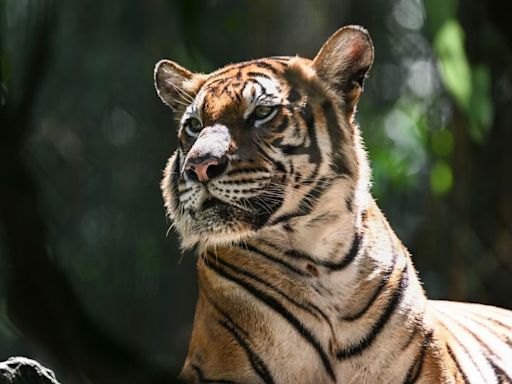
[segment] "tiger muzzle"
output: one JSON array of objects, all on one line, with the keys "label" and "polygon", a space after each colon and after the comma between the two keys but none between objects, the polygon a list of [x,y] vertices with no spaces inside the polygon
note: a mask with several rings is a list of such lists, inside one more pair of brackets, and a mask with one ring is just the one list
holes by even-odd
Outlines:
[{"label": "tiger muzzle", "polygon": [[187,155],[184,164],[182,171],[189,180],[193,180],[202,183],[207,183],[212,179],[222,175],[226,169],[229,163],[228,156],[231,147],[233,147],[230,133],[227,126],[217,124],[210,127],[205,127],[200,133]]}]

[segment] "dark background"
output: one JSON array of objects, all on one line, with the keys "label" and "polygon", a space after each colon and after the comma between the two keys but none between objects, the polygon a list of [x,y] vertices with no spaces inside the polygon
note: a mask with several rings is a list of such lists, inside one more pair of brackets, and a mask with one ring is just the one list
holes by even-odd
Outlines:
[{"label": "dark background", "polygon": [[373,193],[404,243],[410,249],[429,296],[512,307],[512,30],[505,1],[410,0],[254,1],[220,0],[90,0],[86,1],[0,0],[0,88],[0,361],[17,354],[33,357],[55,370],[62,383],[132,383],[172,382],[183,361],[191,328],[196,295],[195,255],[180,253],[175,234],[168,229],[159,189],[162,168],[176,144],[172,112],[157,99],[153,87],[153,66],[160,58],[169,58],[194,71],[207,72],[231,62],[272,55],[299,55],[312,58],[327,38],[343,24],[361,24],[371,32],[376,49],[376,61],[366,85],[358,116],[374,170]]}]

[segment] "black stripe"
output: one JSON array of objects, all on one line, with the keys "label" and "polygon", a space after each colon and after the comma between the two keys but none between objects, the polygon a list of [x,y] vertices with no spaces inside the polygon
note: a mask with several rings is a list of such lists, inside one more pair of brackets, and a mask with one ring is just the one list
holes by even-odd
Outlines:
[{"label": "black stripe", "polygon": [[317,204],[319,199],[324,195],[327,190],[332,184],[330,183],[333,179],[322,178],[315,184],[301,200],[298,204],[300,210],[279,216],[271,221],[272,226],[281,222],[288,221],[293,218],[307,215],[311,213],[314,209]]},{"label": "black stripe", "polygon": [[498,333],[496,329],[489,327],[489,323],[493,323],[499,327],[504,327],[507,332],[512,331],[504,324],[499,321],[492,318],[486,317],[484,315],[480,316],[477,314],[472,312],[468,312],[474,316],[471,320],[487,328],[489,332],[490,332],[510,347],[512,348],[512,339],[504,333]]},{"label": "black stripe", "polygon": [[312,163],[317,165],[315,170],[309,179],[313,179],[316,175],[318,171],[319,165],[322,160],[322,155],[320,149],[318,145],[316,132],[315,128],[315,118],[312,110],[310,105],[306,105],[301,111],[300,114],[304,121],[308,129],[308,135],[310,140],[310,144],[308,148],[309,161]]},{"label": "black stripe", "polygon": [[[220,94],[226,93],[228,90],[228,88],[231,88],[235,86],[235,85],[229,82],[227,82],[224,86],[220,92]],[[211,92],[214,93],[216,92]]]},{"label": "black stripe", "polygon": [[[499,369],[499,367],[496,367],[492,361],[492,358],[496,356],[496,354],[493,350],[485,341],[481,339],[481,337],[474,332],[464,324],[460,322],[457,318],[445,313],[444,315],[448,317],[453,321],[460,327],[471,335],[472,335],[475,340],[482,346],[486,353],[485,354],[487,359],[489,363],[493,368],[496,374],[496,368]],[[493,335],[505,344],[506,344],[499,336],[493,333]],[[487,329],[491,333],[492,333],[490,329],[484,324],[478,324]],[[505,372],[501,371],[503,375],[505,375],[510,381],[510,379]],[[470,355],[469,351],[463,346],[467,354]],[[454,335],[453,337],[461,344],[462,344]],[[484,376],[480,369],[477,367],[481,374]],[[477,366],[475,362],[471,359],[476,367]]]},{"label": "black stripe", "polygon": [[398,286],[385,309],[380,317],[372,327],[369,333],[355,344],[347,348],[339,350],[337,354],[337,359],[346,359],[360,354],[374,342],[376,338],[383,329],[385,325],[401,301],[404,293],[408,285],[408,265],[407,263],[402,272]]},{"label": "black stripe", "polygon": [[[264,61],[255,61],[253,64],[258,67],[261,68],[267,69],[268,70],[274,74],[278,74],[278,70],[272,65]],[[278,63],[277,61],[276,64]]]},{"label": "black stripe", "polygon": [[260,143],[254,142],[254,144],[258,153],[264,158],[271,164],[275,164],[275,160],[265,152],[265,150],[261,147]]},{"label": "black stripe", "polygon": [[480,320],[472,319],[475,321],[483,325],[488,324],[489,322],[494,324],[500,328],[503,328],[507,333],[504,332],[500,333],[500,338],[504,337],[508,340],[505,342],[512,347],[512,340],[506,334],[512,332],[512,327],[498,319],[489,316],[489,314],[485,312],[479,313],[472,311],[467,311],[475,317]]},{"label": "black stripe", "polygon": [[[481,369],[480,365],[475,362],[473,354],[467,348],[465,343],[461,341],[453,331],[441,320],[441,321],[443,325],[448,331],[451,335],[451,336],[460,346],[473,365],[478,371],[480,373],[481,377],[485,379],[485,376]],[[444,316],[449,318],[456,324],[460,327],[467,332],[471,334],[471,331],[468,332],[467,328],[461,325],[459,321],[444,312],[442,312]]]},{"label": "black stripe", "polygon": [[354,236],[353,242],[351,248],[347,254],[338,262],[324,261],[321,264],[326,267],[332,271],[339,271],[343,269],[349,265],[356,257],[361,249],[362,243],[362,238],[363,238],[361,234],[356,232]]},{"label": "black stripe", "polygon": [[222,68],[212,73],[213,79],[206,83],[205,85],[207,86],[212,83],[216,82],[220,80],[227,79],[229,78],[224,78],[218,79],[219,76],[222,76],[227,73],[233,70],[238,69],[244,69],[242,68],[251,64],[250,60],[245,62],[238,63],[236,64],[232,64],[226,68]]},{"label": "black stripe", "polygon": [[[239,343],[246,353],[253,368],[265,383],[272,383],[274,382],[271,374],[265,363],[250,346],[248,341],[245,339],[249,336],[247,332],[240,327],[226,312],[221,309],[209,295],[206,290],[202,289],[202,293],[205,298],[224,318],[224,320],[217,320],[219,324],[228,330]],[[218,263],[218,260],[213,261]]]},{"label": "black stripe", "polygon": [[392,264],[387,270],[383,276],[381,281],[364,307],[354,314],[343,317],[343,320],[349,321],[353,321],[362,317],[369,309],[375,301],[382,291],[387,284],[391,276],[395,269],[398,255],[395,243],[390,233],[390,229],[385,225],[387,231],[388,239],[391,245],[392,257]]},{"label": "black stripe", "polygon": [[301,276],[306,276],[307,274],[305,271],[294,266],[289,264],[283,260],[276,257],[265,252],[254,246],[249,244],[245,244],[245,247],[238,247],[242,250],[246,250],[250,251],[281,265],[286,268],[292,272]]},{"label": "black stripe", "polygon": [[322,105],[327,124],[327,128],[331,143],[331,169],[339,175],[347,175],[352,176],[352,172],[350,169],[341,149],[342,144],[346,139],[342,128],[338,122],[337,119],[334,108],[331,102],[324,102]]},{"label": "black stripe", "polygon": [[[411,332],[406,342],[402,347],[401,350],[404,351],[408,348],[414,339],[418,332],[418,328],[416,325],[413,332]],[[417,322],[420,323],[420,321]]]},{"label": "black stripe", "polygon": [[192,187],[189,187],[184,189],[180,191],[179,190],[179,195],[185,194],[186,193],[190,191],[191,189],[192,191]]},{"label": "black stripe", "polygon": [[306,253],[296,250],[290,250],[285,252],[286,255],[295,258],[307,260],[315,264],[315,265],[324,267],[328,269],[333,272],[342,270],[350,264],[356,257],[359,253],[361,249],[363,236],[359,233],[357,231],[354,235],[351,247],[347,253],[342,259],[338,261],[318,260],[312,257]]},{"label": "black stripe", "polygon": [[508,384],[512,383],[512,378],[504,371],[499,367],[489,358],[487,359],[493,370],[497,379],[499,384],[504,383],[502,384],[508,383]]},{"label": "black stripe", "polygon": [[285,179],[285,175],[284,174],[286,173],[286,169],[283,163],[277,160],[275,161],[274,162],[274,169],[282,174],[283,174],[282,181],[286,180]]},{"label": "black stripe", "polygon": [[267,79],[271,79],[271,77],[264,73],[259,72],[255,72],[251,71],[246,73],[248,76],[257,77],[262,77]]},{"label": "black stripe", "polygon": [[392,266],[386,271],[379,284],[373,293],[370,298],[366,303],[366,305],[357,312],[351,315],[344,316],[342,320],[349,321],[353,321],[358,319],[365,315],[366,313],[373,304],[384,288],[387,284],[392,274],[395,269],[396,263],[396,253],[394,253],[393,258]]},{"label": "black stripe", "polygon": [[269,282],[254,274],[244,269],[242,269],[223,260],[214,256],[210,255],[210,256],[216,258],[210,262],[216,262],[220,264],[234,272],[254,280],[280,295],[288,301],[297,307],[300,308],[316,318],[319,319],[319,316],[325,318],[323,319],[328,321],[327,316],[321,311],[319,307],[309,302],[305,304],[298,302],[292,298],[287,294],[280,289]]},{"label": "black stripe", "polygon": [[[277,65],[281,67],[281,69],[286,69],[288,66],[288,62],[276,60],[274,61],[270,61],[275,65]],[[266,62],[268,62],[267,60]]]},{"label": "black stripe", "polygon": [[348,195],[345,202],[347,210],[350,212],[353,212],[353,203],[355,195],[355,190],[353,189],[352,188]]},{"label": "black stripe", "polygon": [[315,118],[310,105],[306,105],[300,110],[299,114],[303,120],[307,128],[307,136],[305,136],[304,141],[308,136],[310,144],[307,148],[302,143],[298,145],[281,145],[282,139],[275,140],[272,144],[281,150],[284,154],[299,155],[308,155],[310,163],[314,164],[315,168],[307,178],[307,180],[304,184],[312,183],[316,177],[322,160],[322,155],[318,145],[315,127]]},{"label": "black stripe", "polygon": [[464,383],[469,383],[468,379],[466,375],[462,369],[453,351],[449,345],[447,343],[446,348],[447,346],[447,351],[454,363],[458,371],[462,376]]},{"label": "black stripe", "polygon": [[213,307],[214,307],[216,311],[220,314],[228,321],[236,325],[238,329],[242,332],[245,337],[249,337],[249,334],[238,325],[236,323],[231,317],[230,315],[229,315],[222,309],[220,307],[210,295],[208,290],[206,290],[201,287],[200,288],[201,293],[208,302]]},{"label": "black stripe", "polygon": [[275,218],[271,221],[271,225],[275,225],[284,222],[288,221],[294,218],[309,215],[313,211],[317,204],[319,199],[324,195],[327,190],[332,184],[333,179],[329,178],[321,178],[316,183],[301,200],[298,204],[299,210],[282,215]]},{"label": "black stripe", "polygon": [[307,214],[311,213],[314,209],[318,201],[332,185],[332,179],[324,178],[320,178],[316,183],[301,200],[298,204],[298,206],[303,212]]},{"label": "black stripe", "polygon": [[332,213],[333,212],[325,212],[314,216],[308,220],[307,226],[311,228],[316,227],[320,225],[325,225],[334,221],[339,218],[338,217],[337,215]]},{"label": "black stripe", "polygon": [[[277,68],[275,68],[270,64],[261,60],[249,61],[242,62],[240,63],[232,64],[227,67],[221,68],[211,74],[213,78],[204,85],[208,86],[215,82],[221,81],[223,82],[228,80],[232,77],[218,79],[218,77],[222,76],[232,71],[237,70],[241,70],[252,65],[254,65],[260,68],[263,68],[268,70],[274,74],[277,74],[278,72]],[[286,65],[277,59],[273,62],[277,65],[286,67]]]},{"label": "black stripe", "polygon": [[295,211],[290,213],[289,213],[279,216],[271,221],[270,225],[276,225],[290,220],[297,217],[303,216],[307,215],[301,211]]},{"label": "black stripe", "polygon": [[[240,179],[222,180],[217,181],[216,183],[224,185],[235,185],[246,184],[263,181],[267,181],[270,180],[270,177],[264,176],[264,177],[244,178]],[[180,192],[184,194],[185,191]]]},{"label": "black stripe", "polygon": [[412,384],[416,382],[420,376],[423,368],[426,351],[432,339],[433,332],[431,331],[425,335],[424,339],[419,352],[409,369],[407,373],[406,378],[403,384]]},{"label": "black stripe", "polygon": [[268,149],[272,152],[275,150],[275,147],[274,147],[272,142],[262,141],[259,144],[262,146],[266,147]]},{"label": "black stripe", "polygon": [[[273,97],[272,95],[268,93],[266,88],[261,82],[254,78],[249,80],[251,82],[257,84],[261,87],[262,93],[264,95],[267,97]],[[260,96],[261,98],[261,95]]]},{"label": "black stripe", "polygon": [[[250,187],[244,188],[244,186],[248,186],[246,180],[245,182],[237,183],[230,183],[235,185],[235,187],[231,189],[232,188],[228,188],[227,191],[230,191],[236,194],[242,193],[245,194],[251,194],[257,192],[264,192],[265,190],[261,187]],[[224,189],[214,187],[213,189],[224,191]],[[249,198],[245,198],[245,200],[251,199]]]},{"label": "black stripe", "polygon": [[273,69],[277,71],[279,69],[274,67],[275,66],[279,66],[282,68],[287,68],[288,64],[288,62],[287,61],[279,60],[269,60],[266,58],[262,58],[264,59],[260,59],[259,63],[260,62],[267,65],[271,65]]},{"label": "black stripe", "polygon": [[[272,201],[268,203],[265,203],[261,201],[260,197],[257,196],[252,198],[242,200],[248,204],[248,205],[254,207],[256,211],[248,215],[247,220],[250,222],[252,229],[256,231],[260,229],[265,226],[270,218],[274,213],[282,204],[282,199],[276,202]],[[269,208],[269,203],[271,205]]]},{"label": "black stripe", "polygon": [[288,116],[284,116],[281,123],[274,129],[274,132],[278,133],[282,133],[288,126],[289,125]]},{"label": "black stripe", "polygon": [[289,103],[293,103],[301,99],[302,97],[302,96],[296,89],[292,87],[288,94],[287,99]]},{"label": "black stripe", "polygon": [[256,298],[271,308],[284,318],[305,340],[311,344],[319,356],[329,377],[336,383],[336,380],[334,372],[328,357],[317,339],[313,335],[310,330],[303,325],[298,318],[293,315],[289,310],[271,296],[259,290],[255,287],[247,282],[227,272],[216,264],[205,264],[208,268],[215,271],[221,276],[236,283],[244,288]]},{"label": "black stripe", "polygon": [[275,139],[272,143],[273,146],[279,148],[283,154],[288,155],[293,155],[300,154],[299,149],[303,148],[304,142],[307,138],[305,137],[302,143],[296,145],[286,144],[282,144],[283,138],[281,138]]},{"label": "black stripe", "polygon": [[263,172],[268,173],[268,170],[264,168],[237,168],[239,169],[234,169],[229,171],[226,175],[229,176],[237,175],[239,174],[256,173]]},{"label": "black stripe", "polygon": [[172,194],[177,197],[174,200],[174,210],[177,211],[179,210],[179,206],[180,204],[178,196],[179,196],[179,189],[180,167],[180,160],[181,156],[180,151],[177,151],[176,158],[175,158],[171,173],[170,188],[171,186]]},{"label": "black stripe", "polygon": [[230,79],[231,78],[223,77],[225,78],[220,78],[214,79],[210,81],[206,84],[205,85],[213,91],[214,89],[215,91],[218,86],[226,84]]},{"label": "black stripe", "polygon": [[274,384],[274,381],[272,375],[264,362],[261,358],[251,347],[234,324],[228,321],[224,320],[219,320],[218,323],[226,329],[234,338],[245,351],[253,369],[262,380],[266,384]]}]

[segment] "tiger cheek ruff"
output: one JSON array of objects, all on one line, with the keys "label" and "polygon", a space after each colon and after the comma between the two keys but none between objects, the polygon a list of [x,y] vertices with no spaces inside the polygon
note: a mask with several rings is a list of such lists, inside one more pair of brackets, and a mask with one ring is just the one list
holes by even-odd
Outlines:
[{"label": "tiger cheek ruff", "polygon": [[374,48],[367,30],[357,26],[346,26],[331,36],[312,60],[296,57],[273,57],[229,65],[210,74],[196,74],[167,59],[158,62],[155,69],[155,87],[162,101],[172,108],[179,123],[178,148],[168,161],[161,186],[167,211],[179,233],[183,248],[196,247],[198,254],[199,295],[189,350],[180,378],[192,383],[512,383],[512,311],[483,305],[427,300],[409,256],[369,193],[369,165],[354,116],[365,79],[373,61]]}]

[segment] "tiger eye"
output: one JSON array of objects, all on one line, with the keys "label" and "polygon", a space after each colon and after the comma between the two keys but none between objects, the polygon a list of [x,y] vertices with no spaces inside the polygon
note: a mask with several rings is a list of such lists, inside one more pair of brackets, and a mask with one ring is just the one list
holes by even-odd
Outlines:
[{"label": "tiger eye", "polygon": [[190,132],[195,134],[199,133],[202,129],[203,128],[202,124],[198,119],[194,118],[191,118],[187,120],[186,125],[187,127]]},{"label": "tiger eye", "polygon": [[261,105],[255,108],[253,113],[256,118],[261,119],[266,117],[270,115],[270,114],[273,110],[273,107],[269,106]]}]

